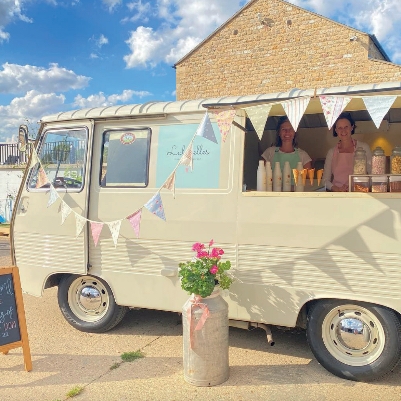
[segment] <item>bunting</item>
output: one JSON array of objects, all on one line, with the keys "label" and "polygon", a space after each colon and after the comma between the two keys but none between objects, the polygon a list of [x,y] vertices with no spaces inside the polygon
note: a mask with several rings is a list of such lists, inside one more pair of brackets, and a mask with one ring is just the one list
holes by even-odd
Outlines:
[{"label": "bunting", "polygon": [[32,147],[32,151],[31,162],[29,167],[30,169],[34,167],[37,163],[40,163],[40,161],[39,159],[36,151],[35,148]]},{"label": "bunting", "polygon": [[58,198],[59,196],[53,185],[50,185],[50,192],[49,199],[47,205],[47,207],[51,206]]},{"label": "bunting", "polygon": [[205,138],[217,144],[218,143],[209,117],[207,112],[206,112],[195,134],[196,136],[200,136]]},{"label": "bunting", "polygon": [[38,176],[36,186],[36,188],[40,188],[49,183],[48,177],[47,176],[43,168],[41,167],[40,167],[38,172]]},{"label": "bunting", "polygon": [[352,98],[348,97],[324,96],[320,96],[320,100],[323,111],[329,130],[331,129],[338,117],[348,104]]},{"label": "bunting", "polygon": [[259,139],[261,139],[263,134],[267,119],[269,115],[272,105],[270,104],[259,105],[245,108],[246,113],[251,121],[254,128],[258,135]]},{"label": "bunting", "polygon": [[296,131],[308,105],[311,97],[300,97],[302,98],[297,98],[282,102],[282,105],[289,120],[294,130]]},{"label": "bunting", "polygon": [[213,115],[216,120],[222,137],[222,141],[225,142],[229,132],[236,113],[236,110],[232,109],[233,110],[226,110],[222,111],[214,110],[209,110],[208,112],[213,114]]},{"label": "bunting", "polygon": [[166,220],[163,206],[161,197],[159,192],[158,191],[144,206],[144,207],[154,214],[160,218],[164,220]]},{"label": "bunting", "polygon": [[397,96],[367,96],[362,98],[367,109],[376,127],[379,128],[382,121],[384,117],[387,113],[393,104],[397,97]]},{"label": "bunting", "polygon": [[76,223],[76,237],[78,237],[82,231],[82,230],[85,225],[87,221],[88,220],[84,217],[75,213]]},{"label": "bunting", "polygon": [[121,224],[122,220],[117,220],[115,221],[106,223],[108,226],[110,230],[114,244],[115,248],[117,245],[117,243],[121,226]]},{"label": "bunting", "polygon": [[63,200],[61,203],[61,210],[62,220],[61,224],[63,224],[68,216],[69,216],[72,210]]},{"label": "bunting", "polygon": [[165,188],[173,192],[173,197],[175,200],[175,181],[176,175],[175,170],[167,179],[163,185],[162,188]]},{"label": "bunting", "polygon": [[134,231],[137,238],[139,238],[140,226],[142,210],[141,208],[140,210],[127,217],[127,219],[130,223]]},{"label": "bunting", "polygon": [[179,164],[187,166],[191,168],[192,171],[193,165],[193,159],[192,142],[191,142],[186,149],[180,159]]},{"label": "bunting", "polygon": [[90,223],[92,236],[94,243],[95,247],[97,246],[99,239],[104,223],[91,221]]}]

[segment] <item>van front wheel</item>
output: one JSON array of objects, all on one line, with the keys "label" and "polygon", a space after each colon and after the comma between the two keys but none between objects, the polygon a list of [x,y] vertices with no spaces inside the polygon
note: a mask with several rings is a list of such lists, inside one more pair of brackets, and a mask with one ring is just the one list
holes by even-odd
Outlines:
[{"label": "van front wheel", "polygon": [[396,314],[387,308],[372,304],[345,300],[322,300],[314,304],[308,313],[307,330],[308,343],[317,360],[330,372],[342,378],[357,381],[370,381],[378,379],[391,371],[397,364],[401,357],[401,324]]},{"label": "van front wheel", "polygon": [[68,275],[63,277],[60,282],[58,288],[58,301],[59,307],[63,315],[67,322],[80,331],[96,333],[106,332],[116,326],[123,318],[128,308],[116,304],[111,289],[105,281],[97,277],[91,276]]}]

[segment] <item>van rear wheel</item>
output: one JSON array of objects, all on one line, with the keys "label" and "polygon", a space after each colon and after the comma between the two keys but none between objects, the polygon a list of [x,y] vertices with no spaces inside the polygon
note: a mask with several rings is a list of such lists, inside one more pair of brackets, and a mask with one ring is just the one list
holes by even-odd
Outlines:
[{"label": "van rear wheel", "polygon": [[107,283],[100,278],[88,275],[84,276],[74,275],[63,276],[58,287],[58,301],[59,307],[63,315],[67,322],[80,331],[96,333],[106,332],[116,326],[123,318],[128,309],[127,307],[117,305],[111,290]]},{"label": "van rear wheel", "polygon": [[309,345],[317,360],[330,372],[342,378],[357,381],[370,381],[375,380],[389,373],[397,364],[401,357],[401,326],[400,321],[395,313],[387,308],[367,303],[344,300],[320,300],[309,310],[307,325],[307,337]]}]

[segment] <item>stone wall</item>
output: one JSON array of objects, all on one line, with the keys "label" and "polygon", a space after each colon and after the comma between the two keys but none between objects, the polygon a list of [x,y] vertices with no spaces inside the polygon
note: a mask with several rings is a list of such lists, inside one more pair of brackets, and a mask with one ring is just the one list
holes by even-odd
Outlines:
[{"label": "stone wall", "polygon": [[288,90],[294,88],[305,89],[395,81],[401,81],[401,66],[383,61],[377,62],[369,58],[384,58],[368,35],[280,0],[254,0],[206,40],[196,50],[176,64],[177,100],[264,93],[271,93]]}]

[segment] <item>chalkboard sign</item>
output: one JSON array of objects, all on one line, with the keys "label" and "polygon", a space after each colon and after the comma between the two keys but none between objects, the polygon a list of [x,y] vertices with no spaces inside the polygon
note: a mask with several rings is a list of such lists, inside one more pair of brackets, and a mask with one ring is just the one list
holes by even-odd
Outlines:
[{"label": "chalkboard sign", "polygon": [[20,341],[21,339],[19,324],[18,319],[16,301],[15,297],[13,276],[11,272],[8,274],[0,275],[0,346]]},{"label": "chalkboard sign", "polygon": [[0,352],[7,354],[12,349],[22,347],[23,351],[25,368],[28,372],[32,369],[32,365],[27,332],[20,279],[17,267],[14,266],[0,269]]}]

